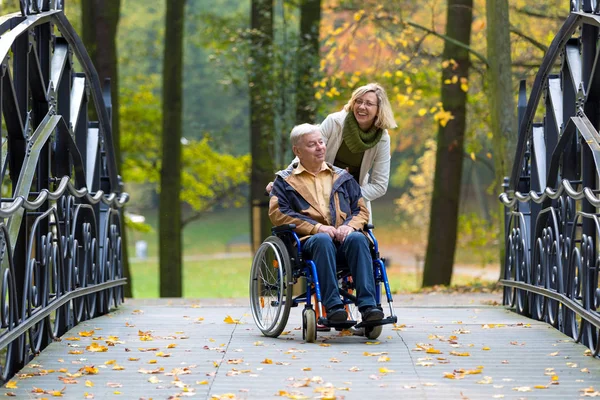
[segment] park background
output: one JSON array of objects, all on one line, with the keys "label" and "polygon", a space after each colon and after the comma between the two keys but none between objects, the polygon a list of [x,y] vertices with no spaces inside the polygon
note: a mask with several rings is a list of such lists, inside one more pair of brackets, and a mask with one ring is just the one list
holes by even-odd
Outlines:
[{"label": "park background", "polygon": [[[66,0],[65,12],[96,58],[82,19],[91,9],[98,19],[105,10],[117,7],[116,49],[118,72],[118,137],[121,174],[131,199],[128,205],[128,255],[133,297],[150,298],[160,296],[159,222],[162,167],[171,161],[163,148],[165,135],[174,136],[181,144],[183,297],[246,297],[251,259],[251,118],[252,96],[261,96],[262,118],[270,121],[270,137],[274,152],[268,155],[277,169],[286,166],[292,157],[286,140],[297,119],[297,105],[309,89],[309,107],[317,123],[344,106],[354,88],[375,80],[387,89],[399,128],[389,131],[393,142],[389,193],[372,203],[375,232],[388,263],[392,291],[420,291],[427,245],[438,136],[456,119],[442,99],[444,87],[453,87],[466,94],[462,171],[456,192],[460,201],[452,282],[460,290],[492,290],[499,275],[502,240],[502,214],[497,197],[500,192],[498,156],[510,160],[510,155],[500,154],[491,103],[499,90],[490,81],[491,56],[488,31],[491,19],[507,17],[511,40],[506,53],[494,55],[510,62],[510,91],[514,106],[520,79],[531,83],[549,43],[569,11],[568,0],[508,1],[508,15],[486,14],[486,7],[497,0],[473,0],[469,12],[471,23],[466,62],[459,63],[444,49],[451,35],[446,26],[447,7],[457,7],[466,1],[440,0],[413,1],[275,0],[187,0],[183,19],[176,21],[183,30],[183,65],[181,131],[164,129],[164,57],[178,57],[172,36],[167,35],[167,0],[82,1]],[[252,26],[251,10],[266,6],[273,14],[268,66],[256,64],[261,54],[256,47],[256,26]],[[318,27],[318,59],[310,56],[300,33],[305,3],[317,4],[320,12],[311,16]],[[18,3],[4,0],[1,12],[17,11]],[[516,140],[515,129],[504,138],[509,150]],[[516,123],[516,107],[508,111],[513,127]],[[466,65],[467,77],[458,73]]]}]

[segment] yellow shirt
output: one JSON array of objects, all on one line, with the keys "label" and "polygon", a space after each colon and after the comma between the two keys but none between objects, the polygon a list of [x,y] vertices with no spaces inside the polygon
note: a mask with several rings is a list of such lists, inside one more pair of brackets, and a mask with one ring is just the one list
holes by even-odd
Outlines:
[{"label": "yellow shirt", "polygon": [[333,183],[333,172],[325,162],[323,162],[321,169],[316,175],[308,171],[299,163],[298,167],[294,169],[294,173],[309,190],[311,194],[317,201],[321,212],[326,218],[328,225],[332,225],[331,220],[331,214],[329,206]]}]

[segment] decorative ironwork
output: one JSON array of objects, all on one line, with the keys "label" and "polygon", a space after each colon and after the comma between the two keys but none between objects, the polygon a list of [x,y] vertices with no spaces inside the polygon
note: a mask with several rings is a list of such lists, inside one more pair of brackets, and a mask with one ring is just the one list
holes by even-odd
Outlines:
[{"label": "decorative ironwork", "polygon": [[[500,280],[504,287],[504,304],[514,306],[519,313],[547,322],[590,348],[595,356],[600,355],[600,287],[599,280],[600,258],[599,244],[600,236],[600,135],[598,131],[600,127],[600,51],[596,46],[600,31],[600,2],[589,0],[572,0],[570,14],[552,42],[536,77],[527,102],[523,82],[519,95],[519,135],[515,160],[511,176],[499,198],[506,207],[506,253],[504,279]],[[545,111],[542,123],[534,123],[534,117],[539,110]],[[544,101],[543,108],[539,105],[543,95]]]},{"label": "decorative ironwork", "polygon": [[[117,173],[110,124],[111,107],[109,85],[101,87],[98,76],[80,39],[62,12],[63,0],[21,0],[22,15],[11,14],[0,18],[0,288],[0,380],[5,381],[53,340],[81,321],[106,313],[123,301],[123,283],[121,242],[122,206],[129,200]],[[99,119],[94,122],[88,121],[88,107],[94,107]],[[75,72],[74,55],[83,71]]]}]

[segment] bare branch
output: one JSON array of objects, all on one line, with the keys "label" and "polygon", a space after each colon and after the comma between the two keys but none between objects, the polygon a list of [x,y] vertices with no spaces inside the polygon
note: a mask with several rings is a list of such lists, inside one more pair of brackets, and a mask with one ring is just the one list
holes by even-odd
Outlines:
[{"label": "bare branch", "polygon": [[547,46],[539,42],[535,39],[527,35],[523,32],[514,26],[512,24],[510,27],[510,31],[516,35],[524,39],[545,53],[546,51],[547,53],[548,48]]},{"label": "bare branch", "polygon": [[182,230],[190,223],[201,218],[204,213],[216,205],[222,202],[232,195],[241,185],[236,185],[223,192],[220,193],[216,196],[209,202],[201,210],[197,210],[188,217],[186,218],[182,218],[181,225]]},{"label": "bare branch", "polygon": [[518,13],[526,15],[531,17],[547,19],[554,21],[564,22],[564,21],[567,17],[568,16],[550,15],[542,14],[542,13],[526,8],[519,8],[515,6],[509,6],[510,10],[515,12]]},{"label": "bare branch", "polygon": [[471,47],[459,41],[449,37],[443,34],[441,34],[431,29],[416,23],[412,21],[405,21],[405,25],[406,24],[415,28],[423,30],[429,33],[455,45],[461,47],[465,49],[483,62],[486,66],[490,66],[489,65],[487,58],[480,53],[476,51]]}]

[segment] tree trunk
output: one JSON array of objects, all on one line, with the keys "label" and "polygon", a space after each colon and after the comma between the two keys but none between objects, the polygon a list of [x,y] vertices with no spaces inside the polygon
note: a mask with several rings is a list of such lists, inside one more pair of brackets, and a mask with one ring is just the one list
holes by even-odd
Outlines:
[{"label": "tree trunk", "polygon": [[[467,93],[461,89],[461,79],[467,79],[470,65],[469,54],[466,49],[447,41],[444,45],[443,60],[456,60],[456,67],[451,65],[442,70],[441,99],[444,109],[453,115],[453,119],[449,120],[446,125],[440,124],[437,136],[436,164],[431,205],[429,232],[423,278],[423,286],[444,285],[450,284],[456,247],[458,216],[463,163],[463,152],[466,123],[466,107]],[[472,0],[448,0],[446,35],[469,46],[472,20]],[[448,80],[455,83],[447,84]]]},{"label": "tree trunk", "polygon": [[180,191],[181,193],[181,155],[182,119],[182,77],[184,18],[185,0],[167,0],[165,21],[166,21],[163,63],[162,102],[163,125],[162,134],[162,162],[160,178],[159,231],[160,289],[160,297],[182,297],[182,240]]},{"label": "tree trunk", "polygon": [[297,96],[296,105],[296,124],[307,123],[315,123],[316,119],[316,107],[314,83],[319,72],[320,61],[319,52],[319,38],[321,15],[321,0],[305,0],[301,2],[300,11],[300,27],[299,50],[297,56],[297,85],[296,92]]},{"label": "tree trunk", "polygon": [[[118,60],[116,38],[120,13],[121,0],[106,2],[99,0],[82,1],[81,7],[82,15],[82,34],[84,43],[97,71],[101,85],[109,77],[111,81],[112,122],[111,126],[117,170],[121,171],[122,164],[120,144],[119,93]],[[124,290],[125,297],[132,297],[132,280],[130,272],[126,235],[127,231],[122,223],[122,244],[123,270],[124,276],[128,278],[128,284]],[[96,115],[95,110],[91,110],[90,115],[93,119]]]},{"label": "tree trunk", "polygon": [[[515,113],[514,88],[512,83],[509,9],[507,0],[486,0],[487,31],[487,51],[489,67],[487,73],[489,84],[489,97],[491,116],[491,122],[493,138],[495,174],[494,187],[496,194],[502,191],[503,178],[510,175],[517,139],[517,118]],[[504,216],[506,209],[501,203],[498,223],[500,244],[500,263],[501,267],[500,278],[504,276],[505,234]]]},{"label": "tree trunk", "polygon": [[275,168],[273,147],[274,135],[274,107],[272,99],[274,95],[273,74],[273,0],[252,0],[251,9],[251,27],[254,33],[251,40],[251,56],[253,62],[249,75],[251,155],[252,163],[250,195],[251,203],[251,240],[253,252],[257,249],[260,244],[270,233],[271,224],[268,215],[268,199],[265,195],[265,188],[268,182],[273,181]]}]

